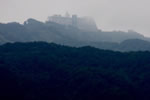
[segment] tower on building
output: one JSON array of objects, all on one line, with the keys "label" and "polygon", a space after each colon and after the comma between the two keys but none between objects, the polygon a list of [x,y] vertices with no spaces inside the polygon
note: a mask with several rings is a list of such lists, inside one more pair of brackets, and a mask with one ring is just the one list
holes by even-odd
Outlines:
[{"label": "tower on building", "polygon": [[75,27],[77,27],[78,21],[77,15],[72,15],[72,25]]}]

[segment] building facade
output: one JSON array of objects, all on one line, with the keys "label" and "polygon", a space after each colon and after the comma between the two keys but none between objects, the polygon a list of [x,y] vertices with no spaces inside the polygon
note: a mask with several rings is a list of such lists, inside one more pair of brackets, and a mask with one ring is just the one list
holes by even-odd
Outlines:
[{"label": "building facade", "polygon": [[68,26],[72,26],[84,31],[97,31],[97,26],[95,22],[92,18],[86,17],[79,17],[76,15],[72,15],[70,18],[70,16],[67,12],[65,16],[60,15],[56,15],[50,16],[48,18],[48,22],[53,22],[64,25]]}]

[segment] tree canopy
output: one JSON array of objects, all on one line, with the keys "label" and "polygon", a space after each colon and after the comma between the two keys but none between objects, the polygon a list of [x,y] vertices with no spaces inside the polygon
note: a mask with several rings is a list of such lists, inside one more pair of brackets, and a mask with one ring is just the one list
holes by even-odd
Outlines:
[{"label": "tree canopy", "polygon": [[102,50],[88,46],[79,48],[63,46],[52,43],[38,42],[31,42],[29,43],[10,43],[0,46],[0,98],[5,98],[5,100],[11,99],[18,100],[110,100],[108,99],[115,100],[149,100],[150,96],[149,94],[150,92],[150,52],[128,52],[124,53],[105,50]]}]

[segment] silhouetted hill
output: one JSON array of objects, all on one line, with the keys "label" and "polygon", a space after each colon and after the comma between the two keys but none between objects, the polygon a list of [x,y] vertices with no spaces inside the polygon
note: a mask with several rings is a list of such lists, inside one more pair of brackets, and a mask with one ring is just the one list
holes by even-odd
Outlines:
[{"label": "silhouetted hill", "polygon": [[150,42],[144,40],[136,39],[128,39],[130,40],[126,40],[121,43],[120,44],[118,48],[118,50],[123,51],[150,51]]},{"label": "silhouetted hill", "polygon": [[37,40],[37,41],[41,40],[49,42],[49,41],[56,42],[62,43],[61,42],[66,40],[68,41],[73,40],[77,41],[96,42],[105,41],[108,42],[119,42],[123,41],[127,39],[133,39],[135,38],[144,39],[144,36],[143,36],[138,33],[132,31],[126,32],[119,31],[107,32],[100,31],[94,32],[89,32],[83,31],[75,27],[71,26],[67,26],[59,24],[52,22],[45,22],[45,23],[38,21],[34,19],[27,19],[29,20],[25,21],[23,25],[18,23],[13,22],[13,23],[2,24],[1,22],[0,27],[0,35],[2,35],[5,39],[13,42],[16,41],[33,41]]},{"label": "silhouetted hill", "polygon": [[89,46],[78,48],[63,46],[52,43],[50,44],[42,42],[34,42],[30,43],[16,43],[10,44],[10,43],[0,46],[0,100],[11,100],[9,99],[17,100],[111,100],[149,100],[150,96],[150,85],[150,52],[136,52],[124,53],[102,50],[97,49]]},{"label": "silhouetted hill", "polygon": [[19,41],[23,42],[26,41],[30,41],[31,40],[30,35],[27,29],[22,25],[18,23],[14,22],[6,24],[0,24],[0,34],[2,37],[3,38],[8,41],[11,42],[18,42],[16,41],[20,42]]},{"label": "silhouetted hill", "polygon": [[88,44],[90,45],[97,48],[108,50],[121,51],[125,52],[132,51],[150,51],[150,42],[148,41],[137,39],[130,39],[126,40],[120,43],[106,42],[101,42]]},{"label": "silhouetted hill", "polygon": [[[98,48],[111,50],[128,51],[136,51],[143,50],[141,51],[149,50],[149,46],[147,42],[146,44],[146,41],[144,43],[142,42],[143,40],[149,40],[149,39],[138,33],[133,31],[126,32],[118,31],[106,32],[102,31],[88,32],[81,30],[73,26],[67,26],[59,24],[52,22],[41,22],[34,19],[28,19],[28,20],[23,23],[25,24],[20,24],[15,22],[4,24],[1,23],[0,26],[0,44],[3,44],[9,42],[26,42],[37,41],[54,42],[54,43],[66,45],[75,47],[88,46],[88,45],[91,46]],[[141,39],[139,42],[141,41],[142,43],[143,44],[139,46],[138,44],[135,49],[134,43],[128,43],[128,45],[125,45],[123,41],[128,41],[128,39],[132,40],[137,39]],[[129,49],[128,47],[129,44]]]}]

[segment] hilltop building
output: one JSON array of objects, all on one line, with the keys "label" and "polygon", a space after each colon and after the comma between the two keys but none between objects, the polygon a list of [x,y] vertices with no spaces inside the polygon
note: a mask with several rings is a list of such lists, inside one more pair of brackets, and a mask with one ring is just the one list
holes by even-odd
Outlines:
[{"label": "hilltop building", "polygon": [[97,26],[95,22],[92,18],[86,17],[79,17],[76,15],[74,15],[70,16],[69,13],[65,13],[67,14],[64,16],[60,15],[56,15],[50,16],[48,18],[48,22],[53,22],[64,25],[69,26],[73,26],[78,28],[84,31],[97,31]]}]

